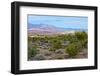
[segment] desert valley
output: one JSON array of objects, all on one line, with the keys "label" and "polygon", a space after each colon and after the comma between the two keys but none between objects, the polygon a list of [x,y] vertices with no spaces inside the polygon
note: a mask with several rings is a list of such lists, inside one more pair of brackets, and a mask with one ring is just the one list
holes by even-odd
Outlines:
[{"label": "desert valley", "polygon": [[88,56],[88,46],[87,48],[88,40],[87,29],[81,29],[65,28],[60,28],[52,25],[44,24],[29,24],[30,27],[28,27],[28,59],[29,61],[34,60],[46,60],[61,59],[72,59],[83,58],[87,58]]}]

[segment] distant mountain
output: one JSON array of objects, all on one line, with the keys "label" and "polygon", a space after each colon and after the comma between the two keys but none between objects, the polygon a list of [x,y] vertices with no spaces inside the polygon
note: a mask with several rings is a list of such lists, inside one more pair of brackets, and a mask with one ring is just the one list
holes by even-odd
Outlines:
[{"label": "distant mountain", "polygon": [[28,29],[33,28],[57,28],[55,26],[46,24],[34,24],[28,23]]},{"label": "distant mountain", "polygon": [[44,35],[45,34],[56,34],[67,31],[73,31],[71,30],[78,31],[87,31],[87,29],[83,29],[71,28],[62,28],[51,25],[45,24],[33,24],[29,23],[28,26],[28,31],[29,35],[40,34]]},{"label": "distant mountain", "polygon": [[34,28],[38,28],[42,26],[41,24],[34,24],[28,23],[28,29]]},{"label": "distant mountain", "polygon": [[67,31],[65,30],[69,31],[71,30],[78,31],[88,31],[88,29],[78,28],[61,28],[62,31]]},{"label": "distant mountain", "polygon": [[29,24],[28,27],[28,31],[29,35],[40,34],[42,35],[47,34],[57,34],[59,32],[58,28],[52,25],[44,24]]}]

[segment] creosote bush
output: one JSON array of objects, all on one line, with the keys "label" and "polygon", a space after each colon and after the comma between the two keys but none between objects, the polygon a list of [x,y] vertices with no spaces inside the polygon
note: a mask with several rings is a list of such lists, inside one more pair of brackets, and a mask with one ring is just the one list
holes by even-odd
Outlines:
[{"label": "creosote bush", "polygon": [[37,50],[37,48],[33,46],[34,47],[28,48],[28,58],[34,57],[36,55],[39,50]]},{"label": "creosote bush", "polygon": [[88,38],[86,37],[88,37],[86,32],[82,31],[84,32],[75,32],[75,36],[76,36],[78,40],[83,40]]},{"label": "creosote bush", "polygon": [[49,51],[56,51],[56,49],[54,48],[49,48]]},{"label": "creosote bush", "polygon": [[69,54],[69,57],[73,57],[77,55],[80,49],[79,45],[76,43],[72,43],[68,45],[65,51],[65,52]]},{"label": "creosote bush", "polygon": [[82,48],[87,48],[88,38],[88,37],[87,33],[83,31],[84,32],[75,32],[75,35],[80,42],[81,42]]},{"label": "creosote bush", "polygon": [[55,39],[51,41],[52,47],[53,48],[57,49],[61,48],[61,44],[60,40]]},{"label": "creosote bush", "polygon": [[81,41],[82,48],[87,48],[88,44],[87,46],[88,43],[88,40],[86,39],[85,39]]}]

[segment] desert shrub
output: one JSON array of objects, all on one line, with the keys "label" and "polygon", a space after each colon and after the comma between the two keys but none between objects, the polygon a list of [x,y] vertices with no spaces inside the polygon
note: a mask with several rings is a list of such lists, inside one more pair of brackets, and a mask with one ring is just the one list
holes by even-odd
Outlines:
[{"label": "desert shrub", "polygon": [[68,40],[68,35],[66,34],[61,34],[63,35],[58,35],[59,40],[65,41]]},{"label": "desert shrub", "polygon": [[54,48],[49,48],[49,51],[56,51],[56,49]]},{"label": "desert shrub", "polygon": [[32,37],[28,37],[28,42],[31,42],[32,41]]},{"label": "desert shrub", "polygon": [[73,57],[77,55],[81,47],[80,48],[79,43],[72,43],[68,45],[65,51],[65,52],[69,54],[69,57]]},{"label": "desert shrub", "polygon": [[28,47],[28,58],[34,57],[38,52],[39,51],[35,48],[37,47]]},{"label": "desert shrub", "polygon": [[82,31],[84,32],[75,32],[75,36],[76,36],[78,40],[83,40],[88,38],[86,37],[88,37],[86,32]]},{"label": "desert shrub", "polygon": [[38,42],[39,42],[39,39],[41,38],[37,37],[33,37],[32,40],[33,43]]},{"label": "desert shrub", "polygon": [[88,41],[89,40],[85,39],[81,41],[81,44],[83,48],[87,48]]},{"label": "desert shrub", "polygon": [[73,34],[68,34],[67,39],[68,41],[69,39],[70,43],[77,42],[78,41],[77,37]]},{"label": "desert shrub", "polygon": [[50,37],[46,36],[43,38],[47,41],[49,41]]},{"label": "desert shrub", "polygon": [[32,41],[36,41],[38,39],[35,37],[33,37]]},{"label": "desert shrub", "polygon": [[82,46],[82,48],[87,48],[88,38],[88,36],[86,32],[75,32],[75,35],[80,42]]},{"label": "desert shrub", "polygon": [[61,48],[61,44],[60,40],[55,39],[51,41],[51,43],[53,48],[57,49]]}]

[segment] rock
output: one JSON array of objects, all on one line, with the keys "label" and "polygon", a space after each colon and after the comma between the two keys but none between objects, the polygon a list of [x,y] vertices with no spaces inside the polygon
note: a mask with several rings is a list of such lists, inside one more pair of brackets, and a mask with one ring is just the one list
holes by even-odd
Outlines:
[{"label": "rock", "polygon": [[88,58],[88,54],[87,49],[82,49],[84,50],[80,50],[82,51],[77,54],[79,55],[76,55],[76,58]]},{"label": "rock", "polygon": [[48,56],[47,55],[46,60],[53,60],[54,58],[50,56]]},{"label": "rock", "polygon": [[69,57],[69,55],[67,53],[63,55],[64,57],[64,59],[68,59]]},{"label": "rock", "polygon": [[47,49],[51,47],[50,44],[46,43],[43,43],[43,44],[39,46],[43,49]]},{"label": "rock", "polygon": [[54,58],[55,59],[63,59],[63,55],[61,54],[56,54]]},{"label": "rock", "polygon": [[52,55],[52,53],[48,51],[49,52],[45,52],[45,54],[43,55],[48,56]]},{"label": "rock", "polygon": [[70,41],[64,41],[63,43],[62,41],[62,46],[66,46],[69,45]]},{"label": "rock", "polygon": [[44,55],[40,54],[37,54],[34,58],[33,60],[45,60],[46,59]]},{"label": "rock", "polygon": [[58,54],[63,54],[64,52],[64,50],[62,49],[58,49],[54,52]]}]

